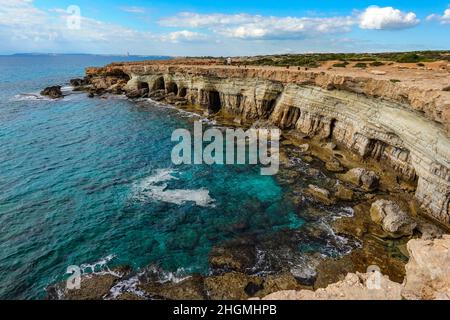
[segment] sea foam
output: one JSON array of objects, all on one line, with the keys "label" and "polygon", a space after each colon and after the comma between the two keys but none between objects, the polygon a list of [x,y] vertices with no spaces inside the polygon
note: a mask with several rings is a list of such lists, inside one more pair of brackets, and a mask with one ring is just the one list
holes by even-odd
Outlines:
[{"label": "sea foam", "polygon": [[168,189],[167,184],[163,183],[171,180],[175,180],[179,179],[173,175],[177,172],[170,169],[161,169],[156,171],[156,173],[150,176],[145,178],[134,186],[134,197],[140,201],[159,201],[177,204],[177,205],[181,205],[187,202],[195,202],[196,206],[207,207],[214,207],[214,199],[210,197],[209,192],[206,188],[194,189]]}]

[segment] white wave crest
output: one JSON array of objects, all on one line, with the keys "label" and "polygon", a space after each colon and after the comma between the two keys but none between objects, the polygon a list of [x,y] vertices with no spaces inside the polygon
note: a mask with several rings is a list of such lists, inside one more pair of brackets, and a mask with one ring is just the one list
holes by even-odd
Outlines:
[{"label": "white wave crest", "polygon": [[83,275],[99,275],[110,274],[118,277],[122,276],[118,273],[113,271],[108,267],[108,263],[115,258],[115,257],[116,256],[111,254],[98,260],[98,261],[91,263],[85,263],[80,265],[80,268]]},{"label": "white wave crest", "polygon": [[52,99],[48,97],[43,96],[38,93],[21,93],[23,94],[18,94],[13,96],[10,100],[11,101],[55,101],[55,99]]},{"label": "white wave crest", "polygon": [[166,202],[181,205],[187,202],[195,202],[197,206],[208,207],[214,207],[214,199],[211,198],[208,190],[204,188],[196,189],[167,189],[167,184],[161,182],[164,182],[177,179],[174,175],[175,171],[168,169],[159,169],[155,174],[144,179],[142,181],[135,185],[134,198],[144,202],[149,200]]}]

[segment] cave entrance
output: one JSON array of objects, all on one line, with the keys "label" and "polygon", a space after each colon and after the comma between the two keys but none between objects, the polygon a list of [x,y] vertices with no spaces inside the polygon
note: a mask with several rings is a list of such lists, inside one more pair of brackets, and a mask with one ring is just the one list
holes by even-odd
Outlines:
[{"label": "cave entrance", "polygon": [[208,92],[208,111],[213,112],[215,112],[214,113],[219,111],[221,107],[221,100],[220,95],[218,91],[213,90]]},{"label": "cave entrance", "polygon": [[332,138],[333,136],[334,131],[336,126],[336,119],[331,119],[330,123],[329,132],[329,138]]},{"label": "cave entrance", "polygon": [[149,87],[149,86],[147,82],[138,82],[137,85],[137,89],[139,90],[143,89],[147,89],[148,91]]},{"label": "cave entrance", "polygon": [[174,93],[176,96],[178,93],[178,87],[176,83],[173,82],[169,82],[171,83],[168,83],[166,87],[167,93]]},{"label": "cave entrance", "polygon": [[184,98],[187,94],[187,89],[184,87],[183,87],[179,89],[179,97],[180,97]]},{"label": "cave entrance", "polygon": [[164,90],[165,88],[165,82],[163,77],[160,77],[156,79],[153,85],[152,89],[153,91],[160,90]]}]

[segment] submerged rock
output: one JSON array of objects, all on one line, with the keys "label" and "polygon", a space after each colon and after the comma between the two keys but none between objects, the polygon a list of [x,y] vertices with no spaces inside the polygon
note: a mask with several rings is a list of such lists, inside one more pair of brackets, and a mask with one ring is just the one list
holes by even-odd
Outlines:
[{"label": "submerged rock", "polygon": [[355,185],[362,188],[367,191],[375,190],[378,186],[379,182],[379,176],[375,172],[368,170],[364,168],[355,168],[348,171],[344,174],[339,175],[339,178],[345,181]]},{"label": "submerged rock", "polygon": [[213,270],[228,271],[238,271],[243,272],[250,268],[254,266],[256,258],[254,250],[252,250],[251,246],[247,246],[243,245],[241,246],[237,245],[230,248],[218,247],[213,248],[209,256],[209,262]]},{"label": "submerged rock", "polygon": [[373,221],[381,226],[383,230],[393,237],[409,236],[413,234],[413,232],[417,225],[415,221],[410,218],[408,214],[401,210],[399,206],[395,203],[391,201],[387,200],[378,200],[373,203],[370,210],[370,214]]},{"label": "submerged rock", "polygon": [[61,89],[61,86],[51,86],[46,88],[40,92],[41,95],[51,97],[49,98],[55,99],[59,98],[63,96]]}]

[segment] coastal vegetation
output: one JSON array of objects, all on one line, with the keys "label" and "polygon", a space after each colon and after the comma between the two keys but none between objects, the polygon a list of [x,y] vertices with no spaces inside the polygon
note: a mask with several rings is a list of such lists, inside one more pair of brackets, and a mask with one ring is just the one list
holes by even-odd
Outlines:
[{"label": "coastal vegetation", "polygon": [[[379,53],[325,53],[303,54],[289,54],[271,55],[239,58],[239,61],[250,65],[273,66],[291,66],[316,67],[327,61],[342,61],[334,67],[345,67],[350,62],[363,62],[370,63],[371,66],[382,66],[386,62],[409,63],[416,63],[431,62],[443,60],[450,61],[450,51],[416,51],[414,52],[401,52]],[[205,59],[213,59],[213,57],[201,57]]]}]

